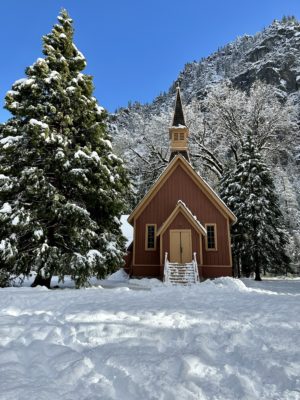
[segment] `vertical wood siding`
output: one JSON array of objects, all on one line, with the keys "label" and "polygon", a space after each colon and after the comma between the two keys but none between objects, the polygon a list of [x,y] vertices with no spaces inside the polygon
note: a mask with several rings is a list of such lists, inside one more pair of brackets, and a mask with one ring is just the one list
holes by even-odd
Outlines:
[{"label": "vertical wood siding", "polygon": [[[145,228],[146,224],[157,224],[158,229],[168,217],[174,209],[178,200],[182,200],[203,225],[206,223],[217,223],[217,231],[218,251],[205,251],[205,245],[204,238],[202,238],[203,260],[203,265],[230,265],[229,248],[227,228],[227,220],[224,216],[198,186],[179,164],[171,175],[149,203],[143,211],[141,215],[137,217],[136,222],[135,247],[135,252],[134,265],[160,265],[160,241],[157,240],[157,251],[145,251]],[[190,224],[186,221],[180,220],[180,215],[175,223]],[[199,236],[193,229],[193,250],[196,240],[195,233]],[[200,245],[195,247],[198,254]],[[168,239],[162,242],[167,243]]]},{"label": "vertical wood siding", "polygon": [[223,266],[216,267],[212,266],[204,266],[199,268],[199,274],[201,277],[201,279],[214,278],[215,278],[222,276],[232,276],[232,269],[231,267]]}]

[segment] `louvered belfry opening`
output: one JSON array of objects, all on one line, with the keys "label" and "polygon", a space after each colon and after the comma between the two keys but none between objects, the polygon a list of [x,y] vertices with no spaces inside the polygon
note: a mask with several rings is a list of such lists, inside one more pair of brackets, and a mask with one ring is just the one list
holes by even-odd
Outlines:
[{"label": "louvered belfry opening", "polygon": [[170,162],[177,154],[181,154],[184,157],[190,162],[188,148],[188,139],[189,131],[186,125],[184,115],[182,104],[180,89],[179,84],[176,89],[176,95],[175,106],[172,125],[169,129],[170,147]]}]

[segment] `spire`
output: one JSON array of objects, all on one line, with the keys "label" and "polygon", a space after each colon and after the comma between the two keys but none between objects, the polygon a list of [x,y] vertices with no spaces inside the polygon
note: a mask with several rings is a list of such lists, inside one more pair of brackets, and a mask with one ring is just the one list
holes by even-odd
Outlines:
[{"label": "spire", "polygon": [[175,107],[172,126],[169,128],[170,148],[170,162],[178,153],[184,157],[189,161],[188,145],[188,141],[189,131],[185,123],[180,92],[179,82],[177,82]]},{"label": "spire", "polygon": [[185,121],[183,111],[181,98],[180,91],[179,80],[177,83],[176,92],[176,96],[175,109],[174,113],[173,122],[172,126],[176,127],[181,126],[179,125],[185,126]]}]

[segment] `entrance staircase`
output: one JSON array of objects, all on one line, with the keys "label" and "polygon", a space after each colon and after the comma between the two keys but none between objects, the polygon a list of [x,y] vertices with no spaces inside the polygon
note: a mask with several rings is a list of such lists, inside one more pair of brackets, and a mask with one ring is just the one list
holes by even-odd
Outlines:
[{"label": "entrance staircase", "polygon": [[185,286],[199,283],[199,279],[198,268],[196,257],[196,252],[194,255],[192,262],[184,264],[174,263],[170,263],[168,260],[168,255],[166,252],[165,256],[164,275],[164,282],[170,283],[173,285],[183,285]]}]

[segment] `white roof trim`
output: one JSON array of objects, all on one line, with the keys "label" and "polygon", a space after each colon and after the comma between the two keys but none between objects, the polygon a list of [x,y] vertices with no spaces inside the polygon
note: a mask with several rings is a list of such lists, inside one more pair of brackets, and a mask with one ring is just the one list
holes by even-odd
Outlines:
[{"label": "white roof trim", "polygon": [[191,216],[195,221],[201,230],[202,229],[205,233],[207,236],[207,231],[206,229],[197,218],[186,205],[182,200],[178,200],[177,204],[182,206]]}]

